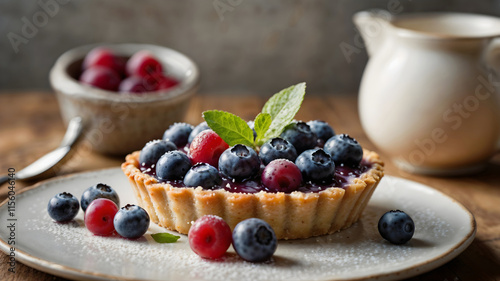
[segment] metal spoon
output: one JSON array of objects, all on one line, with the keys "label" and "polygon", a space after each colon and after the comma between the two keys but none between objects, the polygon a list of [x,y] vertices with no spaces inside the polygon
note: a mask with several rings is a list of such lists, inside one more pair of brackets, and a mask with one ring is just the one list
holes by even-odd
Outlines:
[{"label": "metal spoon", "polygon": [[10,180],[28,180],[44,178],[49,176],[59,167],[71,157],[73,153],[70,153],[73,147],[80,138],[83,128],[83,122],[81,117],[73,117],[70,121],[63,139],[59,147],[43,156],[22,170],[15,172],[15,179],[8,176],[4,176],[0,177],[0,185]]}]

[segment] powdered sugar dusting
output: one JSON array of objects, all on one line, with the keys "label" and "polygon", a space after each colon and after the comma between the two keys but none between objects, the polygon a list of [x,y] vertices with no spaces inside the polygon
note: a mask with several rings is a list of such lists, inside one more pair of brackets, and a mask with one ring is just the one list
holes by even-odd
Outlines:
[{"label": "powdered sugar dusting", "polygon": [[[278,250],[270,261],[263,263],[248,263],[239,258],[231,248],[223,259],[215,261],[203,259],[192,252],[189,247],[187,236],[183,235],[176,243],[166,244],[155,243],[150,234],[168,231],[152,223],[147,234],[137,240],[128,240],[117,236],[107,237],[94,236],[84,227],[82,210],[73,222],[64,224],[52,222],[45,209],[49,198],[61,190],[72,191],[77,198],[85,188],[64,181],[57,184],[41,187],[19,196],[18,201],[20,206],[18,238],[19,243],[18,248],[27,253],[55,263],[94,274],[105,279],[109,277],[120,277],[130,279],[163,280],[307,280],[344,279],[396,272],[439,255],[443,253],[443,245],[448,248],[454,245],[462,223],[454,221],[448,216],[441,214],[442,204],[437,205],[427,198],[420,199],[411,190],[406,193],[396,192],[387,184],[381,184],[369,204],[361,220],[350,228],[335,234],[301,240],[279,241]],[[415,237],[408,243],[400,246],[393,245],[383,240],[377,232],[377,223],[381,215],[391,209],[402,209],[411,215],[416,225]],[[134,199],[125,178],[116,176],[100,175],[117,190],[123,203],[129,203]],[[83,187],[97,180],[94,178],[88,178]],[[3,208],[0,212],[0,220],[5,216]],[[4,233],[0,232],[3,240]]]}]

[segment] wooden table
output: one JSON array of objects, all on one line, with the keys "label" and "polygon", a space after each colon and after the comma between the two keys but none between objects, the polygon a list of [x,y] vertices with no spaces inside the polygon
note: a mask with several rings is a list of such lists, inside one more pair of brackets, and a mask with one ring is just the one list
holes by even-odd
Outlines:
[{"label": "wooden table", "polygon": [[[486,171],[476,176],[445,178],[418,176],[399,171],[391,162],[386,162],[386,174],[405,178],[431,186],[441,191],[465,205],[475,216],[478,228],[476,237],[470,247],[452,261],[439,268],[410,280],[500,280],[500,185],[500,157],[492,160]],[[30,92],[13,92],[0,95],[0,169],[0,174],[5,174],[10,166],[18,170],[59,145],[64,133],[64,129],[55,97],[52,93]],[[308,94],[296,118],[301,120],[321,119],[330,123],[338,133],[348,133],[360,141],[363,146],[369,149],[376,149],[363,133],[357,113],[357,102],[355,98],[347,97],[323,97]],[[202,121],[201,112],[208,109],[217,109],[230,111],[248,120],[253,119],[260,110],[266,99],[250,96],[222,96],[201,94],[193,99],[185,121],[196,125]],[[109,167],[116,167],[122,162],[122,158],[113,158],[91,153],[84,157],[69,161],[59,174],[66,174],[76,172],[94,170]],[[8,257],[4,254],[0,254],[0,280],[64,280],[17,263],[16,274],[8,273]],[[7,186],[5,185],[0,188],[0,201],[6,198]],[[33,183],[17,181],[17,191]]]}]

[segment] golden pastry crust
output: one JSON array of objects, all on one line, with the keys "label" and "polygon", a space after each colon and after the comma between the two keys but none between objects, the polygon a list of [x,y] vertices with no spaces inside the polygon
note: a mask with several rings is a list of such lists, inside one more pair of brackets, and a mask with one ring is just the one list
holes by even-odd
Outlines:
[{"label": "golden pastry crust", "polygon": [[189,231],[192,222],[204,215],[216,215],[222,217],[232,229],[242,220],[253,217],[262,219],[269,223],[274,230],[278,239],[297,239],[333,233],[350,226],[359,219],[373,192],[383,176],[383,163],[375,152],[364,150],[364,160],[373,165],[370,169],[343,187],[331,187],[319,192],[304,193],[297,191],[290,193],[272,193],[263,191],[256,193],[232,193],[223,189],[213,190],[205,190],[200,187],[174,187],[166,183],[160,183],[153,177],[141,172],[139,168],[139,151],[129,154],[121,167],[130,182],[139,205],[146,209],[150,216],[152,221],[163,227],[185,234]]}]

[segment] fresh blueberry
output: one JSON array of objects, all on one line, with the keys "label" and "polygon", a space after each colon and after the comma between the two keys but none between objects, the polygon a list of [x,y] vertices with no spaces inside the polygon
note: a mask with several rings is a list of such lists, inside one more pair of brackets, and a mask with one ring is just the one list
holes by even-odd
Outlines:
[{"label": "fresh blueberry", "polygon": [[141,237],[147,231],[150,222],[150,218],[147,212],[142,208],[136,205],[127,204],[118,211],[114,217],[113,221],[114,227],[118,234],[123,237],[131,239],[135,239]]},{"label": "fresh blueberry", "polygon": [[150,168],[154,169],[157,162],[162,155],[169,151],[177,150],[177,146],[173,142],[164,140],[155,140],[149,142],[145,145],[141,151],[139,158],[139,162],[142,168]]},{"label": "fresh blueberry", "polygon": [[415,226],[413,221],[409,215],[402,211],[398,210],[391,210],[383,215],[380,219],[378,223],[378,230],[382,237],[388,241],[393,244],[403,244],[409,241],[413,237]]},{"label": "fresh blueberry", "polygon": [[297,152],[294,146],[287,141],[281,138],[273,138],[267,142],[262,145],[260,149],[259,156],[265,166],[272,161],[276,159],[287,159],[293,162],[297,157]]},{"label": "fresh blueberry", "polygon": [[191,161],[187,155],[180,151],[176,150],[174,151],[170,151],[161,156],[157,163],[156,168],[156,175],[158,179],[162,181],[173,180],[178,180],[183,179],[185,175],[191,167]]},{"label": "fresh blueberry", "polygon": [[51,218],[58,222],[66,222],[72,220],[77,214],[79,210],[80,205],[77,198],[71,194],[66,192],[61,193],[57,194],[49,200],[47,209],[49,214]]},{"label": "fresh blueberry", "polygon": [[165,140],[173,142],[176,146],[178,148],[184,147],[188,142],[189,135],[190,135],[193,129],[193,126],[189,124],[185,123],[175,123],[169,127],[164,133],[163,138],[163,140]]},{"label": "fresh blueberry", "polygon": [[323,183],[327,184],[332,182],[335,171],[335,164],[333,160],[330,155],[326,153],[323,149],[318,148],[316,149],[311,149],[305,151],[297,157],[295,163],[302,173],[304,179],[310,181],[317,183]]},{"label": "fresh blueberry", "polygon": [[315,147],[317,143],[317,136],[312,132],[310,127],[305,123],[300,121],[298,122],[294,122],[288,125],[285,129],[281,134],[281,137],[291,143],[295,148],[298,154],[299,154],[306,150],[311,149]]},{"label": "fresh blueberry", "polygon": [[108,185],[101,183],[99,183],[86,189],[83,193],[81,199],[81,207],[84,212],[87,208],[90,203],[94,200],[98,198],[106,198],[112,200],[118,207],[119,205],[119,198],[117,193],[113,188]]},{"label": "fresh blueberry", "polygon": [[230,178],[238,180],[248,179],[257,175],[260,170],[260,160],[256,152],[251,148],[245,145],[238,144],[225,150],[220,156],[218,165],[219,167],[219,171],[224,175]]},{"label": "fresh blueberry", "polygon": [[319,120],[314,120],[307,122],[312,132],[317,135],[318,141],[319,143],[320,141],[323,145],[330,138],[335,135],[335,133],[331,126],[326,122]]},{"label": "fresh blueberry", "polygon": [[342,134],[340,135],[336,135],[332,137],[326,142],[324,146],[324,150],[331,155],[337,166],[343,164],[349,166],[357,166],[361,162],[363,155],[363,150],[360,144],[353,138],[346,134]]},{"label": "fresh blueberry", "polygon": [[198,124],[191,132],[188,139],[188,143],[191,143],[196,136],[201,132],[205,130],[210,129],[210,128],[206,122],[201,122],[203,123]]},{"label": "fresh blueberry", "polygon": [[184,178],[184,182],[185,186],[194,187],[201,186],[206,189],[213,189],[221,185],[222,181],[220,174],[216,168],[206,163],[198,163],[191,167],[191,169],[187,173]]},{"label": "fresh blueberry", "polygon": [[254,218],[250,218],[237,224],[233,231],[233,247],[238,255],[243,259],[250,262],[262,262],[271,258],[277,248],[277,239],[274,231],[268,223],[260,219]]}]

